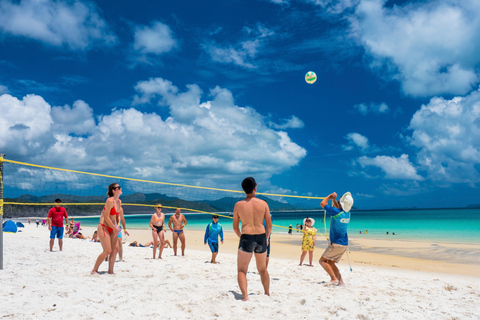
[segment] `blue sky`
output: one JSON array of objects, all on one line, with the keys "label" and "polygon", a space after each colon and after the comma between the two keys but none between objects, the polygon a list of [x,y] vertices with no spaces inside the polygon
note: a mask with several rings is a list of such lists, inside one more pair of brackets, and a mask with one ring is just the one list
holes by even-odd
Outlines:
[{"label": "blue sky", "polygon": [[[9,159],[65,168],[153,180],[237,189],[244,176],[254,176],[259,184],[259,191],[318,196],[351,191],[358,208],[453,207],[479,203],[480,161],[480,2],[472,0],[402,1],[360,0],[154,1],[56,1],[43,0],[14,1],[0,0],[0,149]],[[308,85],[303,77],[307,71],[316,71],[318,81]]]}]

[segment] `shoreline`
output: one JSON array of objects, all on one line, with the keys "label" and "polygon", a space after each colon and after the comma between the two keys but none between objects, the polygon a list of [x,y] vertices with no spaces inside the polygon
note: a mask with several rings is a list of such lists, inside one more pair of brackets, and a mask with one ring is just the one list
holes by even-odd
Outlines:
[{"label": "shoreline", "polygon": [[[480,277],[480,270],[478,266],[480,262],[480,244],[472,244],[468,245],[445,242],[428,242],[395,240],[363,239],[352,238],[349,245],[350,261],[353,269],[362,265],[369,265],[396,270],[400,269],[478,277]],[[271,257],[288,261],[294,265],[300,260],[302,234],[277,234],[273,233],[271,240]],[[188,229],[188,225],[185,230],[186,240],[186,250],[201,250],[209,252],[208,247],[203,244],[204,231]],[[224,231],[224,244],[220,244],[219,258],[224,253],[236,255],[238,248],[238,238],[233,231]],[[147,229],[127,228],[130,236],[122,235],[125,243],[136,241],[143,244],[153,240],[151,231]],[[316,268],[322,269],[318,262],[327,245],[327,241],[317,236],[317,241],[314,252],[313,262]],[[84,236],[91,236],[96,228],[92,227],[82,227]],[[345,253],[340,263],[348,265],[348,258]],[[164,236],[172,242],[172,234],[168,230]],[[164,249],[168,252],[173,249]]]}]

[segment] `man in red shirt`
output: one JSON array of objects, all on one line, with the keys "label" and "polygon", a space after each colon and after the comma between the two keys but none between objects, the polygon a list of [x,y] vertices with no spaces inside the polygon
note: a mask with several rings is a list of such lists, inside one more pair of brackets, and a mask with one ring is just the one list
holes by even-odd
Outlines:
[{"label": "man in red shirt", "polygon": [[49,210],[47,221],[48,221],[48,227],[50,231],[50,251],[52,251],[54,243],[55,235],[58,239],[60,251],[62,251],[63,245],[63,236],[64,232],[63,223],[63,219],[65,219],[65,223],[68,230],[68,216],[65,208],[60,206],[61,200],[57,198],[55,201],[55,206]]}]

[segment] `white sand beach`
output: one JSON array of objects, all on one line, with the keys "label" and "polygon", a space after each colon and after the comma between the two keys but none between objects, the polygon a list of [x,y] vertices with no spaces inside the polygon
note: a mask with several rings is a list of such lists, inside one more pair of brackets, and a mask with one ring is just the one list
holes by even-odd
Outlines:
[{"label": "white sand beach", "polygon": [[[124,246],[124,262],[116,262],[114,275],[106,274],[107,265],[102,263],[100,275],[90,275],[94,262],[101,250],[101,245],[86,240],[64,239],[64,250],[60,252],[56,241],[53,252],[49,252],[49,233],[47,228],[27,224],[18,234],[4,233],[4,270],[0,270],[0,319],[217,319],[423,319],[480,319],[480,277],[382,267],[352,262],[353,272],[349,272],[349,264],[343,259],[339,266],[346,283],[346,287],[325,287],[324,282],[330,280],[318,263],[318,258],[324,248],[318,245],[315,254],[315,267],[298,266],[298,257],[286,258],[281,255],[271,257],[269,268],[271,280],[271,296],[265,296],[253,260],[248,274],[250,301],[242,302],[236,279],[236,256],[232,250],[235,244],[231,237],[226,238],[226,246],[221,246],[217,265],[208,264],[210,253],[202,238],[193,240],[194,233],[188,235],[186,257],[174,257],[172,249],[164,250],[164,260],[151,260],[151,249]],[[93,228],[85,228],[84,235],[91,235]]]}]

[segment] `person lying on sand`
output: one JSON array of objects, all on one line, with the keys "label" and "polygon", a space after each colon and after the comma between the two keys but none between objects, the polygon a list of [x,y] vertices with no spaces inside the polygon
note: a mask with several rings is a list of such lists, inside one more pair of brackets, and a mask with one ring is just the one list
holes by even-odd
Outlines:
[{"label": "person lying on sand", "polygon": [[150,241],[148,242],[144,245],[141,244],[136,241],[133,242],[129,244],[129,246],[138,247],[149,247],[153,245],[154,244],[153,241]]}]

